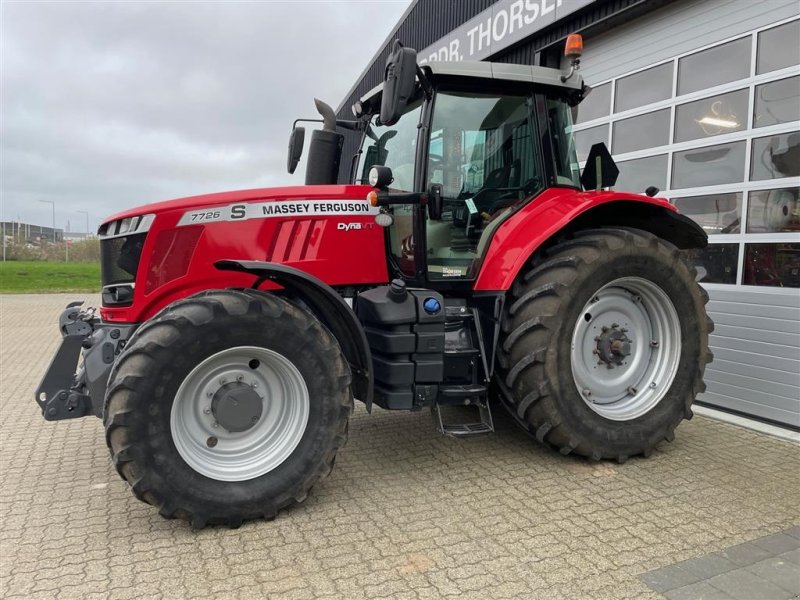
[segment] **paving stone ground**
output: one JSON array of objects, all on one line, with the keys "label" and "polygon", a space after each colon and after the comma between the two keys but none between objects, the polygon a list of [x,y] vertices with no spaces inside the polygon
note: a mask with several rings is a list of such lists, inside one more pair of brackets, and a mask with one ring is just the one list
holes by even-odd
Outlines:
[{"label": "paving stone ground", "polygon": [[[679,563],[705,558],[709,570],[721,568],[713,553],[733,562],[743,560],[740,546],[800,526],[800,448],[794,444],[698,416],[679,428],[674,443],[660,445],[650,459],[633,459],[622,465],[563,457],[536,444],[496,411],[496,434],[464,441],[440,436],[434,430],[429,413],[356,412],[351,422],[349,444],[340,454],[332,475],[317,485],[306,502],[273,520],[248,523],[239,529],[191,530],[184,522],[163,520],[152,507],[136,501],[110,464],[99,420],[90,418],[54,423],[44,423],[31,395],[59,340],[55,325],[60,309],[76,295],[0,296],[0,597],[7,598],[381,598],[420,599],[431,598],[662,599],[645,581],[647,573]],[[779,568],[767,555],[748,564],[747,572],[762,577]]]}]

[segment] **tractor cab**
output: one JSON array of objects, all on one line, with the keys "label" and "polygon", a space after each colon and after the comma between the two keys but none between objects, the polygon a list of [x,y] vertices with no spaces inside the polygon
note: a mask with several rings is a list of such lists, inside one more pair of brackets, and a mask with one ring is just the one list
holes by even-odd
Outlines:
[{"label": "tractor cab", "polygon": [[[580,49],[579,36],[570,36],[567,53],[573,60],[573,67],[568,74],[550,68],[483,62],[434,62],[418,66],[415,51],[396,43],[387,61],[386,80],[355,103],[352,108],[356,121],[336,120],[331,109],[317,101],[325,126],[312,137],[306,184],[333,183],[341,160],[335,152],[320,151],[342,146],[342,136],[335,127],[360,130],[361,146],[351,161],[350,182],[378,188],[370,196],[372,204],[381,208],[375,222],[387,229],[386,251],[392,274],[421,286],[468,289],[475,280],[491,239],[498,227],[547,188],[583,189],[572,134],[572,112],[588,90],[576,71]],[[293,171],[302,150],[303,130],[295,126],[290,143],[289,170]],[[608,174],[615,170],[610,156],[604,147],[598,152]],[[604,186],[613,185],[614,179],[605,177]]]},{"label": "tractor cab", "polygon": [[[564,85],[557,70],[525,66],[484,63],[432,63],[421,68],[412,94],[396,115],[386,115],[381,109],[386,91],[383,85],[363,98],[355,108],[366,122],[361,149],[353,163],[352,182],[375,185],[380,182],[385,193],[376,201],[384,206],[388,228],[388,255],[401,276],[431,285],[438,281],[473,280],[492,234],[501,223],[545,188],[559,186],[581,189],[580,175],[571,132],[571,103],[577,103],[582,93],[582,82],[576,77]],[[370,171],[380,165],[385,181],[370,180]]]}]

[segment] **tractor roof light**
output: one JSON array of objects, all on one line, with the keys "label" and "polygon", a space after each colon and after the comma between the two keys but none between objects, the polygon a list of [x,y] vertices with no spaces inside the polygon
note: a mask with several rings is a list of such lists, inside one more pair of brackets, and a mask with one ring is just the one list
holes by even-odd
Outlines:
[{"label": "tractor roof light", "polygon": [[574,33],[567,36],[564,53],[565,57],[574,60],[580,58],[583,52],[583,42],[581,34]]},{"label": "tractor roof light", "polygon": [[580,68],[580,58],[583,52],[583,44],[582,35],[574,33],[568,35],[565,45],[564,56],[570,60],[570,69],[568,73],[560,77],[562,83],[564,83],[572,77],[576,70]]}]

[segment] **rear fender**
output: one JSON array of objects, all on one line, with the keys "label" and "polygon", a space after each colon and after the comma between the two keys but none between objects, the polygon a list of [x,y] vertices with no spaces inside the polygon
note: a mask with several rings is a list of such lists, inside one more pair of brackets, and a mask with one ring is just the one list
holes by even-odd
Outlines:
[{"label": "rear fender", "polygon": [[213,263],[218,270],[242,272],[253,275],[256,279],[252,286],[255,290],[267,280],[282,287],[289,299],[301,302],[306,309],[311,311],[331,332],[337,340],[350,366],[353,377],[353,395],[365,403],[368,411],[371,410],[373,395],[373,378],[371,354],[364,331],[354,312],[335,290],[320,280],[300,270],[283,265],[260,261],[221,260]]},{"label": "rear fender", "polygon": [[563,188],[551,188],[509,217],[495,232],[490,242],[474,286],[475,291],[505,291],[509,289],[520,271],[534,253],[579,230],[603,227],[630,227],[647,231],[670,242],[681,249],[702,248],[707,245],[707,234],[693,221],[680,213],[665,199],[615,192],[584,192]]}]

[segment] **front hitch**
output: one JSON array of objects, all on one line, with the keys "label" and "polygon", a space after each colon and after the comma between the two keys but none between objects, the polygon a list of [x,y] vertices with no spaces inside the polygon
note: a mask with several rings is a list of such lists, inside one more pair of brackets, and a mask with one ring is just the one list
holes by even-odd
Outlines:
[{"label": "front hitch", "polygon": [[[45,419],[49,421],[78,418],[93,414],[98,417],[102,415],[102,405],[109,374],[116,356],[122,350],[135,325],[105,325],[97,318],[94,309],[81,309],[83,301],[76,301],[69,304],[59,317],[59,330],[62,336],[62,340],[35,393],[35,398]],[[78,366],[81,355],[83,359]]]}]

